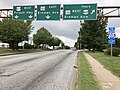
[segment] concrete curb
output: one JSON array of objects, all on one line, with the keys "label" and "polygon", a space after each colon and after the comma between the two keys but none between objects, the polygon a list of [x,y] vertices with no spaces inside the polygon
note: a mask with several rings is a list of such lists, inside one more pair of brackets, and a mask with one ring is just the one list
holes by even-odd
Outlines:
[{"label": "concrete curb", "polygon": [[70,89],[68,90],[78,90],[76,88],[77,84],[78,72],[78,59],[77,61],[78,57],[78,51],[77,54],[76,59],[74,64],[72,73],[72,77],[70,85]]}]

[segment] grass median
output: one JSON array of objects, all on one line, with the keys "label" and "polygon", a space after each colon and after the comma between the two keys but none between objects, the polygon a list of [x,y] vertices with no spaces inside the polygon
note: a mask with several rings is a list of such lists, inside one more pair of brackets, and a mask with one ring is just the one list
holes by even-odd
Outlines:
[{"label": "grass median", "polygon": [[98,82],[96,79],[95,75],[94,75],[90,66],[88,62],[84,56],[82,52],[79,52],[78,59],[78,65],[79,63],[78,68],[78,77],[77,86],[77,90],[101,90]]},{"label": "grass median", "polygon": [[0,48],[0,54],[7,54],[11,53],[12,54],[17,54],[26,53],[39,52],[44,50],[38,49],[23,49],[15,50],[13,51],[12,49],[4,48]]},{"label": "grass median", "polygon": [[115,57],[113,56],[111,61],[111,57],[108,55],[103,54],[105,53],[100,52],[96,52],[92,53],[94,52],[89,52],[89,54],[97,60],[106,68],[112,72],[112,73],[120,78],[120,57]]}]

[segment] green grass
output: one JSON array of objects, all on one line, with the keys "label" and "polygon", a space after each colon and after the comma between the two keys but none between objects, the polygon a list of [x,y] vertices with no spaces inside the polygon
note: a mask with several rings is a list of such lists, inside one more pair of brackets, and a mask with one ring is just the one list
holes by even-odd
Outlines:
[{"label": "green grass", "polygon": [[78,65],[79,63],[78,70],[78,77],[77,86],[77,90],[101,90],[98,82],[96,79],[95,75],[94,75],[90,66],[88,62],[84,56],[82,52],[80,52],[78,56]]},{"label": "green grass", "polygon": [[113,55],[112,60],[111,60],[110,56],[103,54],[105,53],[99,52],[93,52],[95,53],[90,52],[89,54],[99,61],[103,66],[112,72],[112,73],[120,78],[120,57],[114,57]]},{"label": "green grass", "polygon": [[35,52],[44,51],[40,49],[34,49],[36,50],[32,49],[24,49],[14,50],[14,51],[11,49],[4,48],[0,48],[0,54],[11,53],[26,53],[29,52],[27,53],[33,52]]},{"label": "green grass", "polygon": [[11,52],[13,50],[5,48],[0,48],[0,53]]}]

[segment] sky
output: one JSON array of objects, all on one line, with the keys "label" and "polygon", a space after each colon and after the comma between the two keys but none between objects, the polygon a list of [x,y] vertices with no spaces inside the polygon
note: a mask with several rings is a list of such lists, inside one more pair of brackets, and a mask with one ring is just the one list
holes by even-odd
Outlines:
[{"label": "sky", "polygon": [[[32,24],[35,27],[31,35],[29,36],[32,36],[32,34],[35,34],[39,28],[40,29],[41,27],[45,27],[49,32],[53,34],[53,36],[55,36],[62,40],[65,44],[70,46],[74,46],[74,44],[76,41],[78,37],[78,33],[80,26],[80,21],[78,20],[70,20],[64,21],[66,20],[62,21],[64,20],[58,21],[39,21],[34,20]],[[11,9],[14,7],[12,6],[24,5],[22,6],[27,5],[34,5],[38,6],[36,5],[52,4],[62,4],[60,5],[67,4],[96,4],[96,2],[98,7],[101,6],[119,6],[120,4],[120,0],[0,0],[0,9]],[[114,26],[116,29],[116,36],[119,37],[120,37],[120,18],[110,18],[108,22],[108,27]]]}]

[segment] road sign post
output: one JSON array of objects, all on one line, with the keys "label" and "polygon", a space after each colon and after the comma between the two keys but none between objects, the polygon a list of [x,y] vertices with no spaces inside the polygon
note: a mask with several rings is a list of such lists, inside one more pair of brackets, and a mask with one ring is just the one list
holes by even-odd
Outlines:
[{"label": "road sign post", "polygon": [[50,5],[37,5],[37,20],[60,20],[60,4],[52,4]]},{"label": "road sign post", "polygon": [[108,39],[108,44],[110,44],[111,46],[111,61],[112,59],[112,46],[114,43],[115,45],[115,27],[109,27],[108,35],[109,41]]},{"label": "road sign post", "polygon": [[35,6],[13,6],[13,20],[34,20],[34,18]]},{"label": "road sign post", "polygon": [[111,61],[112,59],[112,43],[111,45]]},{"label": "road sign post", "polygon": [[63,20],[96,20],[97,18],[97,4],[71,4],[69,5],[64,5],[63,8]]}]

